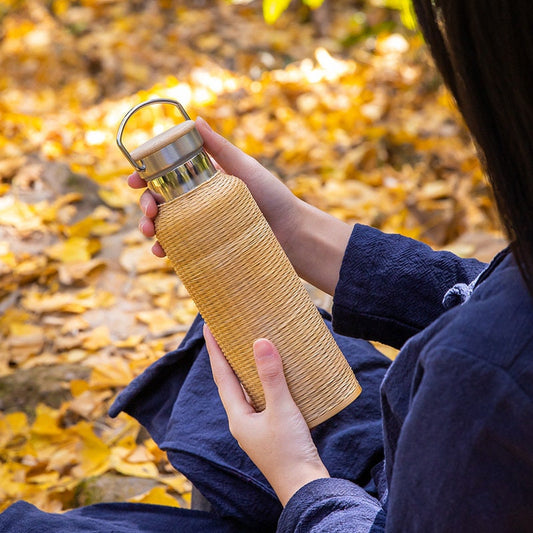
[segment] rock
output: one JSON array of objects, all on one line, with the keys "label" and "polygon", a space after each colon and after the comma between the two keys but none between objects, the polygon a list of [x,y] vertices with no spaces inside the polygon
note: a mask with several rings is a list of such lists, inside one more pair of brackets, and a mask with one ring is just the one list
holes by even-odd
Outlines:
[{"label": "rock", "polygon": [[72,503],[72,507],[78,507],[105,502],[123,502],[133,497],[138,496],[150,490],[156,486],[160,485],[157,481],[150,479],[130,477],[108,472],[98,477],[90,478],[80,483],[75,490],[74,499]]},{"label": "rock", "polygon": [[20,369],[9,375],[0,378],[0,410],[6,413],[21,411],[25,412],[32,421],[36,407],[40,402],[57,409],[63,401],[71,398],[69,382],[75,379],[88,380],[91,372],[91,368],[73,364],[63,364],[50,366],[39,366],[28,369]]},{"label": "rock", "polygon": [[78,193],[83,196],[77,204],[76,214],[73,221],[79,220],[87,216],[99,205],[103,204],[98,194],[99,185],[87,176],[74,173],[67,164],[53,161],[46,161],[39,155],[31,154],[27,159],[25,164],[20,168],[13,178],[11,192],[23,201],[32,204],[45,200],[52,202],[56,198],[69,193]]},{"label": "rock", "polygon": [[[78,485],[75,490],[73,499],[68,507],[75,508],[99,503],[124,502],[140,496],[156,487],[165,487],[165,485],[153,479],[125,476],[112,472],[108,472],[103,475],[85,480]],[[191,506],[184,497],[170,490],[169,494],[176,499],[180,507],[187,508]]]}]

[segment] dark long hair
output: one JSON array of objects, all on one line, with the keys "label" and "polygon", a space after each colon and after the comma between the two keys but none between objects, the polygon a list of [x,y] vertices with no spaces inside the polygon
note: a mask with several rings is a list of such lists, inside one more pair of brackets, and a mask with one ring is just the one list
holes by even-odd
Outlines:
[{"label": "dark long hair", "polygon": [[493,189],[502,222],[511,242],[512,250],[531,295],[533,295],[533,0],[413,0],[420,27],[429,46],[437,66],[454,97],[469,129],[472,134]]}]

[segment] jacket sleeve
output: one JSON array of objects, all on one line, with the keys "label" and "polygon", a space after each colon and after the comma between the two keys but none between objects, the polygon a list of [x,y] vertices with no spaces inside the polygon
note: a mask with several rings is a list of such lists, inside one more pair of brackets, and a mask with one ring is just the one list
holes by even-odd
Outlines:
[{"label": "jacket sleeve", "polygon": [[418,367],[411,407],[402,429],[395,454],[394,469],[388,496],[387,531],[431,531],[444,533],[451,531],[481,531],[488,533],[504,533],[530,530],[533,519],[533,466],[531,448],[533,437],[533,407],[531,399],[525,391],[503,368],[459,350],[441,348],[427,353],[427,363]]},{"label": "jacket sleeve", "polygon": [[355,225],[345,253],[334,297],[333,310],[333,327],[338,333],[348,336],[378,341],[399,348],[405,341],[428,325],[446,310],[442,302],[447,291],[458,283],[469,284],[482,272],[486,265],[474,259],[462,259],[449,252],[437,252],[421,242],[400,235],[386,234],[373,228],[361,225]]},{"label": "jacket sleeve", "polygon": [[379,501],[372,497],[360,487],[349,481],[341,479],[330,478],[316,480],[302,487],[288,502],[279,519],[277,533],[337,533],[349,531],[355,533],[383,532],[385,520],[384,512]]},{"label": "jacket sleeve", "polygon": [[530,530],[533,522],[533,463],[531,459],[531,443],[533,439],[533,403],[523,389],[502,369],[463,352],[449,349],[431,354],[431,363],[425,368],[419,367],[418,385],[400,437],[394,460],[394,471],[386,501],[386,510],[361,488],[347,481],[336,479],[317,480],[303,487],[289,501],[280,518],[278,532],[334,533],[347,531],[400,533],[406,531],[431,531],[437,533],[456,531],[482,531],[486,533],[511,533]]}]

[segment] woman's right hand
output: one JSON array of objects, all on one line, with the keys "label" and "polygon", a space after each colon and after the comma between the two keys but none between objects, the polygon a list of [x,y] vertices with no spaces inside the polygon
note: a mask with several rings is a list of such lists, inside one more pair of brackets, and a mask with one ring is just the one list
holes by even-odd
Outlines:
[{"label": "woman's right hand", "polygon": [[[249,189],[283,248],[290,257],[291,239],[295,234],[295,230],[298,226],[299,207],[302,202],[279,180],[253,158],[243,152],[220,135],[214,132],[202,118],[197,118],[196,126],[204,141],[205,148],[215,160],[216,164],[226,172],[243,180]],[[154,220],[158,212],[159,198],[148,189],[141,196],[140,205],[144,214],[140,220],[139,227],[142,233],[149,238],[155,236]],[[128,179],[128,184],[134,188],[146,188],[146,182],[135,172]],[[166,254],[158,242],[152,248],[154,255],[162,257]]]},{"label": "woman's right hand", "polygon": [[[243,152],[211,129],[203,119],[199,118],[196,122],[196,126],[204,141],[206,149],[224,171],[243,180],[248,187],[296,271],[301,277],[328,294],[333,294],[337,283],[344,253],[351,233],[351,226],[336,218],[300,200],[280,181],[254,159]],[[158,204],[161,200],[148,189],[141,195],[140,204],[144,214],[139,223],[139,227],[144,236],[151,237],[155,235],[154,220],[158,212]],[[136,172],[127,178],[129,185],[134,188],[143,188],[147,185]],[[156,256],[164,257],[165,252],[157,241],[151,249]]]}]

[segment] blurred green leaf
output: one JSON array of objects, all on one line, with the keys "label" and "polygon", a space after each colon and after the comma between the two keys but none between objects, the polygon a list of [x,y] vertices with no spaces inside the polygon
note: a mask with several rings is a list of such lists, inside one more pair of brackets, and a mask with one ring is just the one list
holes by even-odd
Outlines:
[{"label": "blurred green leaf", "polygon": [[290,3],[290,0],[263,0],[263,14],[265,21],[269,24],[274,23],[279,17],[288,7]]},{"label": "blurred green leaf", "polygon": [[384,5],[391,9],[395,9],[400,11],[401,20],[403,25],[407,28],[411,30],[417,30],[417,24],[416,17],[412,3],[412,0],[385,0]]},{"label": "blurred green leaf", "polygon": [[311,9],[315,9],[321,6],[324,2],[324,0],[302,0],[304,4],[311,8]]},{"label": "blurred green leaf", "polygon": [[[291,0],[263,0],[263,14],[265,21],[269,24],[274,23],[289,6]],[[312,9],[315,9],[319,7],[323,4],[324,0],[302,0],[302,3]]]}]

